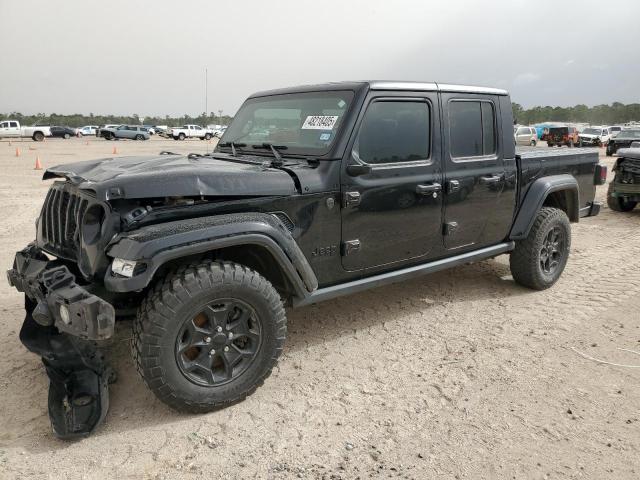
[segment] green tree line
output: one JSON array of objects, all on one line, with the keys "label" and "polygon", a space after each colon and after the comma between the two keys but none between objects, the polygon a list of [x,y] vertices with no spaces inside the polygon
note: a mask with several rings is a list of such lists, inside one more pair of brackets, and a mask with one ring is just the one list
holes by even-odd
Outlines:
[{"label": "green tree line", "polygon": [[22,125],[26,126],[38,124],[43,125],[54,125],[76,127],[81,127],[87,125],[122,124],[132,124],[179,126],[186,124],[196,124],[204,126],[212,124],[219,124],[228,125],[233,118],[228,115],[222,115],[222,117],[212,112],[208,115],[204,113],[193,117],[186,114],[179,117],[173,117],[168,115],[163,117],[151,116],[142,118],[136,114],[129,116],[113,115],[75,114],[65,115],[53,113],[49,114],[40,113],[33,115],[24,115],[18,112],[11,112],[9,113],[0,113],[0,120],[18,120]]},{"label": "green tree line", "polygon": [[640,103],[623,104],[619,102],[615,102],[609,105],[605,104],[590,107],[582,104],[570,107],[537,106],[529,109],[525,109],[517,103],[512,103],[514,121],[519,124],[528,125],[550,121],[560,122],[583,123],[588,123],[594,125],[605,125],[622,124],[633,120],[640,121]]}]

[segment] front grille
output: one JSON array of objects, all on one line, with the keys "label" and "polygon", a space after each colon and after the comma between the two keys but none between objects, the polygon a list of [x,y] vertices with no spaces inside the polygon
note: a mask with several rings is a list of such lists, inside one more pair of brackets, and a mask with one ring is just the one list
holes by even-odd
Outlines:
[{"label": "front grille", "polygon": [[47,195],[41,212],[40,223],[40,236],[43,248],[56,255],[71,259],[76,259],[80,248],[80,227],[83,216],[91,201],[86,195],[77,193],[74,188],[65,183],[55,183],[50,189]]}]

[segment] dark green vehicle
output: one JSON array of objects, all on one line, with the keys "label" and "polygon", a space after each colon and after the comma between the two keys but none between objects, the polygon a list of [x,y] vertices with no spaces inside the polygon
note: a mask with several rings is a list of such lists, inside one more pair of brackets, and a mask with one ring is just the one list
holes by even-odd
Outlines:
[{"label": "dark green vehicle", "polygon": [[609,185],[607,195],[607,204],[612,210],[626,212],[633,210],[640,201],[640,148],[625,148],[618,151],[619,157],[616,162],[613,170],[615,174],[614,180]]},{"label": "dark green vehicle", "polygon": [[640,142],[640,129],[632,129],[628,130],[623,130],[615,137],[610,140],[607,146],[606,151],[606,155],[609,156],[616,154],[619,149],[631,147],[634,142]]}]

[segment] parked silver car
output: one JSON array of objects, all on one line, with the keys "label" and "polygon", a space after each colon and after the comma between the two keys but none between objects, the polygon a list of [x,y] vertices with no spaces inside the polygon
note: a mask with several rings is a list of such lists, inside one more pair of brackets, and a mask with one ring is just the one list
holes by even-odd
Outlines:
[{"label": "parked silver car", "polygon": [[526,145],[535,146],[538,140],[537,133],[535,127],[523,126],[514,127],[514,138],[516,145]]},{"label": "parked silver car", "polygon": [[115,128],[105,128],[101,129],[101,135],[108,140],[121,139],[144,140],[151,138],[147,128],[141,126],[129,125],[121,125]]}]

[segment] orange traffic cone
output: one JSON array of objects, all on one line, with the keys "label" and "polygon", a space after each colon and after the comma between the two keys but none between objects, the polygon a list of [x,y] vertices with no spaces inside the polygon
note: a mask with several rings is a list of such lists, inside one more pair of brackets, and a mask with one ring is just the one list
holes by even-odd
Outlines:
[{"label": "orange traffic cone", "polygon": [[112,152],[113,155],[117,154],[117,150],[115,146],[114,145]]},{"label": "orange traffic cone", "polygon": [[21,156],[20,155],[20,151],[19,148],[16,148],[15,155],[17,157]]},{"label": "orange traffic cone", "polygon": [[43,168],[41,162],[39,158],[39,156],[37,156],[35,165],[34,170],[42,170]]}]

